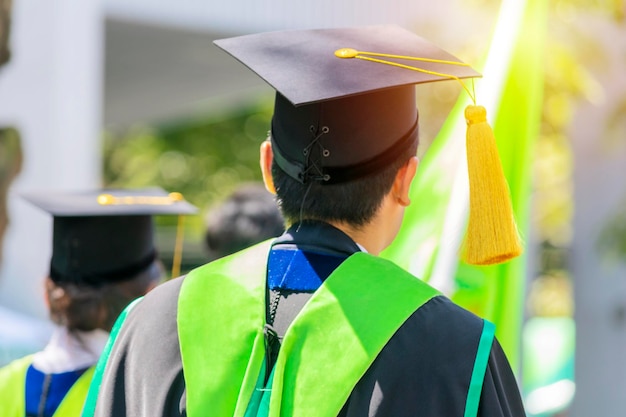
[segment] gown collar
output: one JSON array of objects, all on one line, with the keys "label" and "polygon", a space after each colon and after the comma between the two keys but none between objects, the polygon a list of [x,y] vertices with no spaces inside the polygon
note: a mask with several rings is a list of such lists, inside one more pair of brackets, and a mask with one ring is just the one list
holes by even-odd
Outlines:
[{"label": "gown collar", "polygon": [[48,374],[53,374],[88,368],[96,363],[104,348],[108,340],[109,333],[99,329],[91,331],[74,331],[70,332],[66,327],[60,326],[55,328],[50,340],[44,349],[33,356],[33,367],[42,372]]},{"label": "gown collar", "polygon": [[348,257],[361,249],[351,238],[340,230],[326,223],[315,221],[307,221],[292,226],[280,237],[273,243],[268,262],[268,287],[272,290],[279,290],[283,292],[312,292],[318,289],[324,280]]},{"label": "gown collar", "polygon": [[298,249],[306,251],[311,251],[316,253],[343,256],[349,256],[354,253],[359,251],[363,251],[363,248],[352,240],[349,236],[339,229],[327,223],[313,220],[306,220],[295,224],[288,229],[284,234],[275,240],[272,246],[275,248],[278,246],[282,249]]}]

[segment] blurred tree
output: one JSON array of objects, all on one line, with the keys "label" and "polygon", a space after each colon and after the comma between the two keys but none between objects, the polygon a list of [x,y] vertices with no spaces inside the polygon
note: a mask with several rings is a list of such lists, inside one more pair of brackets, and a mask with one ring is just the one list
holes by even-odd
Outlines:
[{"label": "blurred tree", "polygon": [[608,219],[600,234],[596,244],[597,250],[606,261],[615,262],[617,261],[626,262],[626,198],[612,217]]},{"label": "blurred tree", "polygon": [[7,195],[9,187],[13,179],[17,176],[21,169],[22,163],[22,153],[19,134],[15,129],[9,128],[0,128],[0,262],[2,257],[2,238],[8,225],[9,221],[7,210]]},{"label": "blurred tree", "polygon": [[[533,267],[537,277],[552,273],[561,274],[569,280],[568,255],[573,236],[572,224],[574,211],[573,200],[574,187],[573,178],[573,154],[569,130],[578,104],[582,101],[598,102],[605,96],[597,79],[607,74],[608,49],[599,34],[589,30],[585,23],[586,19],[597,19],[605,21],[607,25],[619,25],[624,23],[624,10],[626,6],[621,0],[560,0],[552,3],[547,50],[551,52],[546,56],[545,69],[545,91],[541,133],[537,142],[533,172],[534,179],[533,192],[533,216],[532,221],[536,241],[539,245],[537,261]],[[625,127],[623,113],[617,108],[613,126],[599,126],[600,136],[608,140],[618,137]],[[562,296],[570,297],[569,293]]]},{"label": "blurred tree", "polygon": [[[19,136],[16,130],[8,128],[9,129],[0,129],[0,261],[2,256],[2,244],[4,233],[8,224],[7,203],[7,194],[10,183],[20,170],[22,160]],[[0,68],[8,62],[10,57],[9,40],[12,4],[12,0],[0,0]]]},{"label": "blurred tree", "polygon": [[241,182],[259,180],[261,176],[258,167],[258,147],[268,134],[271,107],[262,103],[238,111],[222,119],[207,118],[203,120],[180,121],[176,123],[153,126],[134,127],[122,132],[106,132],[104,143],[104,184],[110,187],[138,187],[158,185],[168,190],[181,192],[191,203],[204,208],[229,193]]},{"label": "blurred tree", "polygon": [[[605,260],[615,262],[615,261],[626,262],[626,188],[623,188],[622,202],[613,215],[609,216],[604,225],[596,243],[597,251],[602,255]],[[625,149],[626,139],[626,97],[623,97],[615,106],[609,114],[606,127],[601,137],[604,139],[602,146],[609,153],[623,153]],[[621,190],[615,190],[617,193]]]},{"label": "blurred tree", "polygon": [[4,65],[8,61],[10,57],[9,38],[11,18],[12,0],[0,0],[0,67]]}]

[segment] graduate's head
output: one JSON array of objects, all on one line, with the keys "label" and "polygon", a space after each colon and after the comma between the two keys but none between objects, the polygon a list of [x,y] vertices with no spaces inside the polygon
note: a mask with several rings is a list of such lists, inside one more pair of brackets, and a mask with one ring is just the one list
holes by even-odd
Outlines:
[{"label": "graduate's head", "polygon": [[284,221],[273,195],[266,190],[262,183],[251,183],[243,185],[237,189],[224,200],[209,210],[206,217],[206,229],[204,237],[205,247],[210,261],[223,257],[270,238],[278,236],[284,231]]},{"label": "graduate's head", "polygon": [[314,219],[346,223],[358,228],[367,224],[377,212],[385,195],[389,192],[398,170],[411,158],[415,156],[418,143],[418,117],[413,86],[383,90],[379,92],[304,105],[296,107],[278,93],[277,95],[270,139],[273,158],[271,169],[272,180],[282,212],[291,224],[302,219]]},{"label": "graduate's head", "polygon": [[278,200],[284,215],[291,223],[303,219],[314,219],[342,222],[357,227],[367,224],[377,212],[385,195],[389,192],[397,172],[410,158],[415,156],[418,143],[418,117],[414,87],[410,85],[382,90],[371,93],[295,106],[277,92],[270,139],[273,155],[272,176]]},{"label": "graduate's head", "polygon": [[27,200],[53,215],[52,255],[46,285],[46,292],[50,316],[53,321],[70,329],[86,331],[98,328],[109,331],[120,312],[134,299],[145,294],[162,280],[164,271],[155,246],[153,224],[153,214],[188,214],[194,212],[195,208],[183,200],[172,197],[160,189],[139,190],[102,190],[68,193],[40,193],[25,195]]}]

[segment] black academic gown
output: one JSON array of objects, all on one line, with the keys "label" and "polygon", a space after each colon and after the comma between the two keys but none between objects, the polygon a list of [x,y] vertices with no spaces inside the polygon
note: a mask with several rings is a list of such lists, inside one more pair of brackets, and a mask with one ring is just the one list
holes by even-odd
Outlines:
[{"label": "black academic gown", "polygon": [[[425,417],[446,417],[463,416],[468,386],[463,381],[469,382],[474,362],[476,333],[481,334],[482,320],[443,297],[435,297],[411,315],[393,336],[355,387],[340,413],[342,417],[420,416]],[[185,382],[182,368],[176,322],[177,298],[184,278],[178,278],[156,288],[130,312],[113,348],[103,378],[95,413],[96,417],[141,416],[185,416]],[[341,260],[360,249],[346,234],[324,223],[306,222],[299,229],[292,228],[272,245],[274,249],[301,250],[310,255],[311,267],[324,279]],[[498,342],[494,339],[484,380],[478,414],[482,417],[521,417],[525,414],[517,385],[509,364]],[[274,326],[281,336],[310,295],[304,292],[288,293],[279,300]],[[207,303],[212,295],[207,294]]]}]

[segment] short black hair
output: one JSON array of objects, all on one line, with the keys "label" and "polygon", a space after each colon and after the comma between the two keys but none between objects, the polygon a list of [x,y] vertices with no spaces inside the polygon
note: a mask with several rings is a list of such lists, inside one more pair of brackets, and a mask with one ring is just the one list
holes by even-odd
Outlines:
[{"label": "short black hair", "polygon": [[325,184],[312,180],[304,185],[288,175],[273,161],[271,169],[279,206],[283,215],[289,224],[308,219],[324,221],[333,221],[344,222],[358,228],[367,224],[373,217],[381,206],[384,197],[390,190],[396,175],[402,166],[407,163],[410,158],[416,155],[418,139],[412,145],[405,149],[395,161],[377,172],[357,179],[336,184]]},{"label": "short black hair", "polygon": [[210,210],[206,218],[205,247],[208,253],[209,260],[214,260],[238,251],[270,238],[278,236],[284,231],[284,221],[273,195],[267,191],[262,183],[252,183],[242,185],[217,206]]}]

